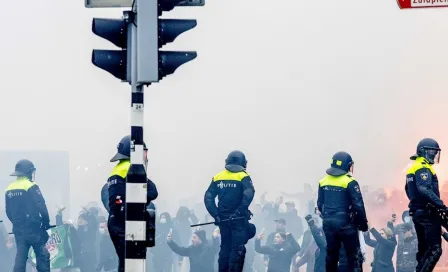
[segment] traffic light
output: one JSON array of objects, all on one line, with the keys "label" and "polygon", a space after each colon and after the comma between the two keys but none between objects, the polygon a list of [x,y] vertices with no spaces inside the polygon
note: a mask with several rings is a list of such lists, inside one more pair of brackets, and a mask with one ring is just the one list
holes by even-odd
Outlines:
[{"label": "traffic light", "polygon": [[[92,63],[96,66],[110,73],[120,80],[130,82],[130,76],[127,70],[129,66],[127,62],[128,47],[130,50],[130,45],[128,42],[128,23],[127,19],[114,19],[94,18],[92,22],[92,32],[97,35],[109,41],[122,49],[120,50],[106,50],[94,49],[92,53]],[[124,14],[130,14],[132,13],[126,12]]]},{"label": "traffic light", "polygon": [[177,68],[197,57],[197,53],[193,51],[163,51],[159,49],[168,43],[172,42],[181,34],[196,27],[197,23],[196,20],[178,19],[160,19],[161,13],[170,11],[177,6],[196,6],[205,4],[197,1],[173,0],[139,0],[137,7],[137,19],[138,23],[137,32],[137,50],[138,54],[137,65],[137,84],[144,84],[157,82],[166,76],[174,73]]}]

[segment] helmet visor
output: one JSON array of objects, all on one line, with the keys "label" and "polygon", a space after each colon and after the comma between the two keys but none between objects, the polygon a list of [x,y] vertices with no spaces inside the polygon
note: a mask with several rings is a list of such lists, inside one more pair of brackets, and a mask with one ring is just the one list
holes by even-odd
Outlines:
[{"label": "helmet visor", "polygon": [[31,176],[31,181],[35,181],[36,170],[33,170]]},{"label": "helmet visor", "polygon": [[433,149],[427,149],[426,152],[426,158],[430,163],[435,164],[439,164],[441,155],[441,150]]}]

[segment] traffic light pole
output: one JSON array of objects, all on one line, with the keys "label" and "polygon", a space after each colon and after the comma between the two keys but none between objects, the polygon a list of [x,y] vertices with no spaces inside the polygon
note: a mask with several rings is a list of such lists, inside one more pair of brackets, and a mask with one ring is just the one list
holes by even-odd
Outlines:
[{"label": "traffic light pole", "polygon": [[128,22],[128,35],[127,68],[129,72],[132,92],[131,107],[131,165],[127,176],[126,185],[126,207],[125,211],[126,215],[125,234],[125,272],[146,272],[146,243],[147,231],[145,218],[147,202],[147,179],[146,172],[143,135],[144,117],[144,100],[143,85],[137,83],[137,26],[135,20],[135,13],[132,11],[128,11],[123,13]]},{"label": "traffic light pole", "polygon": [[[154,246],[155,222],[155,210],[150,208],[147,212],[147,184],[145,152],[143,139],[144,111],[144,85],[155,83],[172,74],[182,65],[196,58],[196,51],[168,51],[160,50],[165,44],[173,42],[179,35],[197,26],[196,20],[176,19],[165,19],[159,18],[163,12],[169,12],[177,6],[201,6],[205,5],[205,0],[86,0],[86,7],[132,7],[132,11],[123,11],[123,19],[94,18],[92,24],[92,32],[119,47],[122,50],[107,50],[95,49],[92,53],[92,63],[99,68],[108,72],[123,82],[130,82],[132,91],[131,108],[131,164],[126,179],[125,214],[125,245],[119,245],[125,247],[124,266],[124,272],[146,272],[146,248]],[[123,256],[119,258],[123,263]]]}]

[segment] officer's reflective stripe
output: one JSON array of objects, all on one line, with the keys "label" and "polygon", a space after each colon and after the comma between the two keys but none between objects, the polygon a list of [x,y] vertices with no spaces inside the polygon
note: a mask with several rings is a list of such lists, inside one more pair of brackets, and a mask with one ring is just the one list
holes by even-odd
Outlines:
[{"label": "officer's reflective stripe", "polygon": [[123,178],[126,178],[128,172],[131,164],[129,160],[124,160],[122,161],[116,165],[116,166],[113,170],[110,175],[111,177],[117,175]]},{"label": "officer's reflective stripe", "polygon": [[425,168],[430,170],[433,175],[435,175],[436,174],[432,166],[427,162],[425,158],[421,157],[418,157],[410,168],[409,168],[407,172],[408,176],[409,174],[413,175],[419,170]]},{"label": "officer's reflective stripe", "polygon": [[249,176],[246,172],[242,171],[243,172],[234,173],[227,170],[224,170],[214,176],[213,180],[214,182],[226,180],[233,181],[242,181],[244,178]]},{"label": "officer's reflective stripe", "polygon": [[8,191],[17,190],[22,190],[27,191],[32,187],[36,185],[35,183],[31,182],[28,178],[23,177],[19,178],[10,184],[5,191],[8,192]]},{"label": "officer's reflective stripe", "polygon": [[344,175],[335,177],[335,176],[328,175],[320,181],[319,184],[320,187],[329,186],[339,187],[343,188],[347,188],[349,183],[354,180],[354,179],[348,176],[349,175]]}]

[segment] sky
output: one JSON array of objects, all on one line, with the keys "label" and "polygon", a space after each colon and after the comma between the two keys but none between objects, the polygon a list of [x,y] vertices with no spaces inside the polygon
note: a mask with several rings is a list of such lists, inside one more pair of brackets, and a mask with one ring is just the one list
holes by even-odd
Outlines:
[{"label": "sky", "polygon": [[[360,1],[325,1],[209,0],[204,7],[177,8],[165,16],[172,18],[198,19],[197,27],[181,36],[166,48],[170,50],[196,50],[199,57],[145,90],[145,140],[149,149],[149,176],[159,187],[159,202],[175,207],[181,199],[191,198],[199,203],[213,175],[222,169],[226,155],[235,148],[244,151],[248,159],[248,172],[252,175],[257,194],[268,191],[273,198],[278,191],[301,191],[303,182],[315,184],[324,176],[333,153],[342,150],[351,153],[355,161],[355,176],[361,184],[404,187],[404,169],[420,138],[432,137],[438,140],[442,148],[448,146],[446,122],[448,77],[444,75],[448,65],[448,24],[447,9],[400,10],[394,0]],[[121,9],[86,9],[82,1],[7,1],[2,4],[0,20],[3,26],[0,46],[1,72],[0,124],[2,128],[0,150],[49,150],[68,151],[70,155],[72,204],[78,206],[93,199],[99,201],[99,192],[113,166],[109,161],[121,137],[130,133],[130,86],[92,65],[90,59],[92,49],[114,49],[113,45],[93,34],[91,30],[92,17],[121,18]],[[441,177],[448,163],[442,154]]]}]

